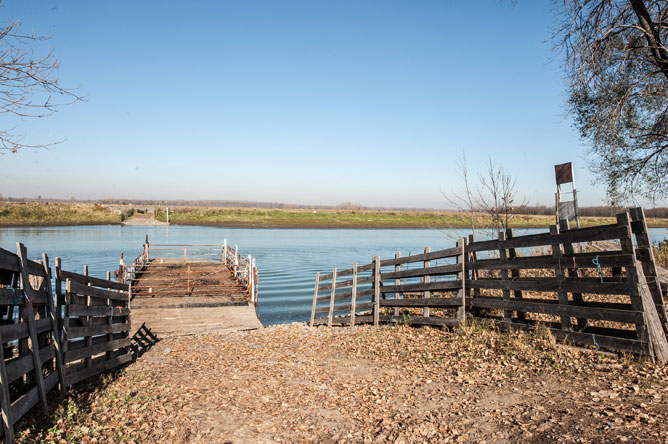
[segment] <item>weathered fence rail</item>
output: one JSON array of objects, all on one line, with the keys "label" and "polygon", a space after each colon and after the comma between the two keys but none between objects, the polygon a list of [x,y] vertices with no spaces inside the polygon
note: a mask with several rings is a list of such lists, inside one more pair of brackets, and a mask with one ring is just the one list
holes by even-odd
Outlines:
[{"label": "weathered fence rail", "polygon": [[[615,224],[571,230],[565,222],[545,233],[515,236],[512,229],[500,232],[497,239],[478,241],[461,239],[455,248],[431,252],[428,247],[423,254],[401,258],[398,252],[394,259],[374,258],[371,264],[325,275],[317,274],[310,325],[397,322],[409,322],[414,325],[454,326],[464,321],[466,315],[494,319],[504,328],[530,329],[542,323],[559,339],[579,344],[651,355],[663,360],[668,359],[668,325],[663,294],[652,252],[642,208],[619,214]],[[614,245],[613,250],[592,252],[582,248],[582,243],[604,240]],[[354,287],[361,284],[354,279],[336,283],[343,274],[353,274],[372,269],[361,290]],[[371,297],[370,303],[358,304],[360,293]],[[370,310],[363,317],[356,313],[361,308]],[[446,309],[436,314],[434,309]]]},{"label": "weathered fence rail", "polygon": [[[28,260],[25,246],[19,243],[17,255],[0,248],[0,409],[2,413],[2,432],[7,443],[14,443],[14,424],[38,403],[44,415],[48,415],[47,393],[59,385],[61,393],[69,386],[88,377],[130,361],[128,334],[129,328],[129,292],[128,285],[69,272],[61,269],[60,260],[56,258],[55,286],[52,286],[52,274],[47,255],[43,253],[41,262]],[[63,282],[67,288],[63,293]]]}]

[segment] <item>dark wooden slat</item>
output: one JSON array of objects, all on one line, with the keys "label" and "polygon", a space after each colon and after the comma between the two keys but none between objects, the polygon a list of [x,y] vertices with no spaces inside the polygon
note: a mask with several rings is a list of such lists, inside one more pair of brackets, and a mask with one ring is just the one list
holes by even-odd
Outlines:
[{"label": "dark wooden slat", "polygon": [[400,299],[388,299],[379,301],[381,306],[396,307],[423,307],[444,308],[457,307],[461,306],[462,302],[460,297],[454,297],[452,298],[424,298],[406,299],[408,298]]},{"label": "dark wooden slat", "polygon": [[[335,294],[334,300],[340,300],[350,298],[352,297],[352,292],[353,291]],[[366,289],[368,290],[357,291],[357,297],[362,297],[366,296],[373,295],[373,289]],[[330,302],[332,296],[321,296],[316,299],[316,303]]]},{"label": "dark wooden slat", "polygon": [[549,292],[556,292],[560,290],[566,292],[576,292],[594,294],[609,294],[628,295],[631,290],[631,284],[624,282],[605,283],[595,282],[590,282],[578,280],[566,280],[559,282],[552,279],[545,280],[527,279],[522,279],[503,281],[499,279],[478,279],[476,280],[466,280],[466,286],[472,288],[506,290],[540,291]]},{"label": "dark wooden slat", "polygon": [[573,257],[575,257],[577,268],[598,268],[593,264],[592,260],[598,256],[601,267],[624,267],[633,265],[633,256],[623,254],[613,255],[606,255],[592,254],[572,255],[564,254],[561,259],[556,259],[551,256],[541,256],[521,257],[505,260],[494,259],[478,260],[469,264],[467,269],[485,270],[489,270],[505,268],[511,270],[534,269],[545,269],[554,268],[560,266],[564,268],[572,268],[573,264]]},{"label": "dark wooden slat", "polygon": [[60,279],[64,281],[68,279],[79,284],[86,285],[90,284],[96,287],[113,289],[127,292],[129,289],[129,284],[125,283],[116,282],[84,275],[63,270],[60,270]]},{"label": "dark wooden slat", "polygon": [[119,301],[129,301],[129,292],[119,292],[111,291],[81,284],[74,281],[69,281],[68,291],[76,294]]},{"label": "dark wooden slat", "polygon": [[458,290],[461,286],[461,281],[457,280],[453,280],[449,281],[444,281],[425,283],[380,286],[380,293],[407,292],[415,292],[428,290],[431,291],[439,291]]},{"label": "dark wooden slat", "polygon": [[[7,377],[10,383],[14,381],[35,368],[30,354],[22,357],[12,360],[6,363]],[[47,347],[40,349],[40,357],[42,364],[48,360],[55,358],[55,348],[53,344],[51,344]]]},{"label": "dark wooden slat", "polygon": [[443,266],[404,270],[396,272],[381,273],[381,279],[396,279],[401,278],[416,277],[440,275],[453,275],[461,272],[461,264],[451,264]]},{"label": "dark wooden slat", "polygon": [[20,263],[19,259],[17,255],[8,251],[4,249],[0,248],[0,269],[10,271],[14,273],[20,273]]},{"label": "dark wooden slat", "polygon": [[69,350],[64,355],[64,362],[68,363],[108,351],[123,348],[129,346],[130,342],[130,338],[118,339],[120,340],[106,341],[100,344],[89,346],[74,350]]},{"label": "dark wooden slat", "polygon": [[103,334],[117,333],[129,331],[130,327],[130,324],[126,322],[127,323],[118,323],[107,325],[100,325],[84,327],[69,327],[69,335],[70,339],[87,336],[93,336]]},{"label": "dark wooden slat", "polygon": [[514,248],[521,248],[545,246],[549,246],[555,243],[567,243],[588,242],[604,240],[627,238],[628,234],[626,227],[615,224],[594,227],[584,228],[561,233],[555,236],[548,233],[514,237],[505,241],[493,240],[470,243],[466,248],[466,252],[474,252]]},{"label": "dark wooden slat", "polygon": [[480,297],[469,301],[471,307],[494,309],[517,310],[528,312],[574,317],[580,317],[598,320],[605,320],[615,322],[634,323],[642,321],[643,313],[638,311],[613,309],[559,304],[558,301],[530,302],[526,300],[507,300],[499,298],[485,297]]},{"label": "dark wooden slat", "polygon": [[455,257],[461,254],[461,249],[457,247],[447,249],[432,251],[432,252],[414,255],[391,259],[382,260],[379,265],[383,266],[398,265],[402,264],[427,261],[437,259]]},{"label": "dark wooden slat", "polygon": [[130,309],[126,307],[118,307],[96,306],[87,306],[75,304],[67,306],[67,310],[69,316],[125,316],[130,314]]},{"label": "dark wooden slat", "polygon": [[[348,287],[353,285],[353,279],[343,281],[336,281],[336,287],[339,288]],[[372,278],[368,277],[367,277],[357,279],[357,284],[370,283]],[[331,289],[332,285],[331,284],[323,284],[318,286],[318,291],[322,291]],[[337,278],[340,277],[337,271]]]},{"label": "dark wooden slat", "polygon": [[[0,305],[24,305],[25,303],[24,291],[22,289],[18,289],[14,290],[10,288],[0,288]],[[47,295],[43,292],[33,291],[33,295],[31,301],[34,305],[42,305],[48,303]]]},{"label": "dark wooden slat", "polygon": [[[578,345],[588,345],[603,348],[608,350],[623,351],[634,353],[642,353],[647,354],[647,345],[638,340],[620,337],[595,334],[585,332],[565,331],[558,328],[549,328],[550,331],[559,342],[565,340]],[[528,325],[515,323],[509,323],[499,322],[505,328],[530,330],[534,327]]]},{"label": "dark wooden slat", "polygon": [[65,377],[66,385],[70,386],[87,378],[122,365],[132,360],[132,353],[127,353],[111,359],[81,370],[75,373],[67,374]]}]

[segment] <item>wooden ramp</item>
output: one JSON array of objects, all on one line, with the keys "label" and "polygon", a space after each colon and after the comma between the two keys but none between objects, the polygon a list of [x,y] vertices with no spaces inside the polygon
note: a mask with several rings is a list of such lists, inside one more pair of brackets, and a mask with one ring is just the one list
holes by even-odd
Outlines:
[{"label": "wooden ramp", "polygon": [[159,337],[175,336],[255,329],[263,327],[256,314],[257,272],[251,257],[243,258],[236,248],[228,247],[226,242],[221,245],[150,245],[147,240],[142,253],[127,269],[127,278],[132,284],[132,321],[134,329],[144,324]]}]

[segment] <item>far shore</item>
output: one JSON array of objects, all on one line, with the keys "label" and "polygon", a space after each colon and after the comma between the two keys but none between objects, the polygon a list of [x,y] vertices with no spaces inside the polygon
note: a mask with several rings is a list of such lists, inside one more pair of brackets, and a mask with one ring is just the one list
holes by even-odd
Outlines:
[{"label": "far shore", "polygon": [[[471,230],[471,219],[466,213],[430,210],[411,211],[333,209],[323,210],[204,207],[170,207],[169,224],[173,226],[201,226],[235,228],[294,229],[456,229]],[[136,214],[128,219],[128,214],[133,209],[110,205],[70,203],[14,203],[2,202],[0,206],[0,227],[42,227],[101,225],[165,226],[167,219],[164,208],[158,207],[150,214]],[[539,215],[515,214],[510,216],[509,226],[517,229],[546,228],[555,223],[554,215]],[[581,217],[580,222],[582,227],[611,224],[616,222],[614,217]],[[475,213],[473,222],[476,229],[488,229],[494,226],[489,216],[482,213]],[[649,228],[668,228],[668,218],[647,218]]]}]

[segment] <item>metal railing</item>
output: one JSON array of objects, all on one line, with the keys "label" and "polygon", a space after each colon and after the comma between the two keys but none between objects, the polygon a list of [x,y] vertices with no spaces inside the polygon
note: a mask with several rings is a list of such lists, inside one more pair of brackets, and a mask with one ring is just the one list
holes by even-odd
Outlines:
[{"label": "metal railing", "polygon": [[152,266],[175,264],[222,264],[232,271],[234,278],[245,287],[252,303],[257,303],[258,285],[258,272],[255,259],[250,255],[244,255],[239,252],[237,245],[229,246],[226,238],[222,245],[208,244],[150,244],[147,238],[142,251],[132,263],[125,268],[125,279],[130,282],[138,278],[139,273]]}]

